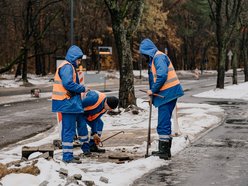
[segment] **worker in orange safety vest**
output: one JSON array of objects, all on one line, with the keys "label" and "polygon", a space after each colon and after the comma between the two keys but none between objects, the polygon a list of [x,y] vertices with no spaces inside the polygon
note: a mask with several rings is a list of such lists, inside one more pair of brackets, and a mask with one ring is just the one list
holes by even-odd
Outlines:
[{"label": "worker in orange safety vest", "polygon": [[85,124],[84,117],[82,117],[82,112],[81,93],[86,92],[87,88],[79,83],[78,73],[76,73],[76,69],[82,58],[83,54],[82,50],[77,46],[73,44],[68,50],[64,61],[57,68],[54,78],[53,90],[52,95],[52,112],[62,112],[62,133],[61,131],[62,143],[63,155],[62,160],[67,163],[82,163],[79,159],[73,156],[73,141],[76,134],[76,126],[81,127]]},{"label": "worker in orange safety vest", "polygon": [[104,153],[106,149],[101,149],[97,146],[101,140],[101,137],[104,123],[101,119],[101,117],[107,110],[111,110],[116,108],[117,107],[119,103],[119,99],[114,96],[107,96],[103,93],[98,91],[92,90],[86,93],[82,94],[82,106],[84,111],[83,115],[85,118],[86,122],[91,129],[90,140],[88,141],[84,140],[88,137],[88,130],[86,126],[83,131],[80,132],[84,135],[82,136],[81,136],[82,147],[81,147],[85,155],[87,156],[91,154],[91,152]]},{"label": "worker in orange safety vest", "polygon": [[[159,138],[158,151],[154,151],[152,154],[166,160],[170,158],[170,151],[172,142],[171,133],[171,120],[172,112],[176,104],[178,98],[184,94],[182,87],[171,62],[168,56],[164,53],[158,50],[154,43],[149,39],[144,39],[140,45],[139,51],[143,55],[145,59],[148,64],[149,86],[151,87],[147,91],[147,95],[151,96],[152,100],[152,104],[156,107],[158,107],[158,120],[157,131]],[[158,94],[160,96],[154,96]]]}]

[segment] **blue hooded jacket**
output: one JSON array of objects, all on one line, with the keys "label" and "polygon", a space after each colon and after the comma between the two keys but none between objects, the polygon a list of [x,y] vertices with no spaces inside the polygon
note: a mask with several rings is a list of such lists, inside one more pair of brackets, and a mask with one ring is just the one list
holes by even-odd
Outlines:
[{"label": "blue hooded jacket", "polygon": [[85,87],[79,84],[79,80],[77,72],[76,75],[76,84],[73,80],[73,69],[74,68],[76,72],[77,65],[76,60],[82,58],[83,54],[82,50],[77,46],[73,45],[68,50],[65,59],[67,61],[73,65],[73,68],[72,66],[68,64],[67,64],[60,68],[59,75],[62,81],[64,88],[70,92],[71,93],[71,97],[70,99],[58,100],[52,100],[52,110],[53,112],[72,113],[81,113],[83,112],[81,100],[81,93],[85,91]]},{"label": "blue hooded jacket", "polygon": [[[149,56],[149,70],[148,68],[149,82],[150,88],[153,93],[156,93],[161,95],[165,97],[161,98],[157,96],[153,96],[153,103],[155,107],[158,107],[171,101],[175,99],[176,99],[184,94],[181,85],[179,84],[168,89],[166,89],[162,91],[160,91],[160,89],[166,81],[167,80],[168,72],[168,67],[170,63],[170,62],[167,55],[163,54],[156,55],[155,59],[154,57],[155,55],[158,50],[158,49],[153,42],[149,39],[145,39],[141,42],[139,50],[141,54]],[[154,63],[157,73],[156,71],[157,75],[156,83],[154,83],[153,79],[153,75],[151,71],[151,67],[153,58],[154,58]]]}]

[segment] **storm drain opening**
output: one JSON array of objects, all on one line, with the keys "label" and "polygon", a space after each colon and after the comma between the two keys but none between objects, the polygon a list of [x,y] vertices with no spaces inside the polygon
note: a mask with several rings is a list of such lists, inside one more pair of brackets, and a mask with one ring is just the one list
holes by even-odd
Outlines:
[{"label": "storm drain opening", "polygon": [[230,124],[241,125],[248,125],[248,120],[246,119],[227,119],[226,122],[226,124]]}]

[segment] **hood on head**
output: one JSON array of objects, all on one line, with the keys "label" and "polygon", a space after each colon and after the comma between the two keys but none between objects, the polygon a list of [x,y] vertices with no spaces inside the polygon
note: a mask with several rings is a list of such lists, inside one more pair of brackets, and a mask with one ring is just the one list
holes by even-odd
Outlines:
[{"label": "hood on head", "polygon": [[75,45],[73,45],[68,49],[65,59],[69,62],[74,66],[77,67],[76,61],[77,59],[81,59],[83,55],[83,53],[81,49],[77,46]]},{"label": "hood on head", "polygon": [[141,42],[139,50],[141,54],[147,55],[151,57],[152,58],[153,58],[155,54],[158,50],[154,43],[149,39],[147,38],[145,39]]}]

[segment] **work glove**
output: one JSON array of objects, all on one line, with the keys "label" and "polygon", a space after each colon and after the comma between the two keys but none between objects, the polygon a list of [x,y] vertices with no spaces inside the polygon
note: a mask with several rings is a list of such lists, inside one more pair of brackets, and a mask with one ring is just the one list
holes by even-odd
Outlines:
[{"label": "work glove", "polygon": [[90,91],[90,88],[85,86],[85,93]]},{"label": "work glove", "polygon": [[94,134],[93,137],[94,141],[96,145],[99,145],[100,141],[101,143],[101,138],[97,135],[99,134]]}]

